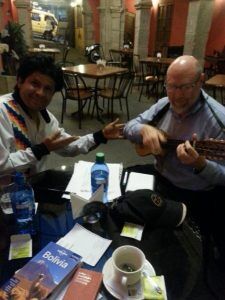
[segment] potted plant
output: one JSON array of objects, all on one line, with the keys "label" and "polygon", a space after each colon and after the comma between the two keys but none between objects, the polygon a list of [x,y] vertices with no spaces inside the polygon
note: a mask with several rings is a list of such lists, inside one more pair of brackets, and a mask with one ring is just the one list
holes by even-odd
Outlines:
[{"label": "potted plant", "polygon": [[9,21],[6,26],[4,30],[4,34],[1,38],[1,43],[8,45],[9,50],[2,53],[2,57],[3,71],[0,77],[0,88],[1,86],[0,94],[11,92],[15,85],[16,81],[16,76],[17,68],[19,64],[19,60],[27,53],[28,46],[27,48],[26,42],[24,38],[24,33],[23,28],[24,24],[22,25],[12,21]]}]

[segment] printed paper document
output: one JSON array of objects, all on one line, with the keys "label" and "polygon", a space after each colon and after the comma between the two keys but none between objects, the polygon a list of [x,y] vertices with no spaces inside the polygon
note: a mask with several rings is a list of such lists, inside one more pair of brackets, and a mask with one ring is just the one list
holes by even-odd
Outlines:
[{"label": "printed paper document", "polygon": [[66,235],[57,242],[60,245],[82,256],[84,262],[94,267],[109,246],[113,240],[106,239],[88,230],[79,224],[77,223]]},{"label": "printed paper document", "polygon": [[[91,167],[93,166],[93,162],[80,161],[77,163],[75,163],[74,170],[73,174],[69,183],[66,189],[66,191],[71,193],[75,193],[79,196],[86,199],[90,199],[91,195]],[[107,164],[109,168],[109,179],[108,196],[108,200],[111,201],[115,198],[121,196],[120,183],[121,176],[122,170],[122,164],[115,164],[107,163]]]},{"label": "printed paper document", "polygon": [[140,173],[135,172],[131,172],[129,175],[129,177],[128,182],[126,187],[126,191],[133,191],[141,189],[148,189],[153,190],[154,188],[154,176],[152,175]]}]

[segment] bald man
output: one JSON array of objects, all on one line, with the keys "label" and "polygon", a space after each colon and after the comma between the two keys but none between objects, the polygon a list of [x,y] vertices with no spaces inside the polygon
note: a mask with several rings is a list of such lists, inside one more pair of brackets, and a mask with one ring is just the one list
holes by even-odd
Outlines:
[{"label": "bald man", "polygon": [[[184,55],[176,59],[169,67],[167,71],[165,85],[167,97],[161,99],[147,110],[136,118],[127,123],[124,129],[124,136],[136,144],[138,151],[144,154],[152,154],[155,159],[154,168],[148,171],[156,176],[156,190],[162,194],[175,200],[184,202],[187,206],[189,212],[194,218],[199,225],[202,233],[207,238],[212,235],[215,243],[221,255],[220,265],[223,264],[225,270],[225,183],[225,160],[217,160],[214,149],[208,156],[201,155],[197,147],[198,143],[194,142],[195,148],[190,141],[205,140],[213,139],[218,140],[225,139],[225,107],[223,106],[203,91],[202,86],[204,79],[204,75],[200,63],[192,56]],[[175,140],[180,140],[180,142],[170,141],[170,139]]]}]

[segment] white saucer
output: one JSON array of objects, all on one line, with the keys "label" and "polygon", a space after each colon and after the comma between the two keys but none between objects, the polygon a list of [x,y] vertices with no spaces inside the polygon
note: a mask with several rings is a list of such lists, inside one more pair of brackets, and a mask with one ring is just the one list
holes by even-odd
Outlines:
[{"label": "white saucer", "polygon": [[[127,299],[128,300],[130,299],[135,300],[140,300],[144,298],[140,297],[133,297],[135,296],[130,297],[128,296],[124,297],[123,290],[124,292],[124,287],[120,283],[113,281],[113,271],[112,258],[111,258],[107,260],[104,266],[102,271],[103,275],[103,282],[105,286],[109,293],[119,300],[123,300]],[[144,270],[151,276],[156,276],[155,271],[153,267],[148,260],[145,261]],[[111,282],[112,284],[109,283]],[[115,290],[114,288],[115,286]]]}]

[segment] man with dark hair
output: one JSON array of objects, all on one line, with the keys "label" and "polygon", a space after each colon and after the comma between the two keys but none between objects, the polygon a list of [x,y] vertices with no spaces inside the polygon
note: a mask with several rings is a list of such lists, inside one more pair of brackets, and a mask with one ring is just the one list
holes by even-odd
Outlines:
[{"label": "man with dark hair", "polygon": [[117,120],[109,124],[100,131],[80,137],[72,136],[66,133],[64,129],[59,127],[57,119],[46,109],[52,99],[55,92],[61,90],[63,86],[63,74],[61,69],[55,65],[52,58],[44,55],[38,55],[34,56],[28,56],[23,59],[18,70],[17,78],[17,82],[14,93],[8,97],[0,97],[0,173],[7,173],[15,171],[23,171],[31,174],[44,170],[47,156],[53,151],[63,156],[74,156],[81,153],[86,153],[96,147],[101,143],[106,143],[108,139],[112,139],[121,138],[120,132],[123,126]]},{"label": "man with dark hair", "polygon": [[[159,101],[135,119],[128,122],[124,129],[124,136],[138,145],[138,151],[142,154],[146,153],[154,155],[155,159],[154,167],[151,171],[156,175],[156,191],[167,197],[185,203],[190,213],[200,227],[203,238],[204,251],[208,248],[208,243],[204,244],[205,240],[210,241],[211,237],[217,248],[217,264],[223,271],[223,275],[220,280],[225,279],[225,215],[225,162],[222,154],[224,150],[218,151],[224,145],[217,140],[225,140],[225,107],[219,103],[203,91],[202,86],[204,79],[201,66],[193,56],[184,55],[176,59],[168,68],[165,85],[167,96]],[[220,299],[225,299],[224,289]],[[205,142],[199,146],[198,139]],[[219,285],[214,284],[215,288]]]}]

